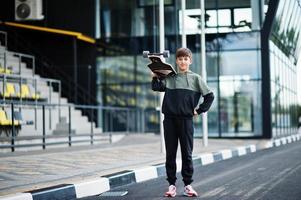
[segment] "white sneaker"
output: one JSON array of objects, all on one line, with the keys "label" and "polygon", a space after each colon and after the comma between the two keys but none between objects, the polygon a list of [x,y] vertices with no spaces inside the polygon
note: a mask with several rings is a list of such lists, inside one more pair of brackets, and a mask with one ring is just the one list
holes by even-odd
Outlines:
[{"label": "white sneaker", "polygon": [[194,197],[198,196],[198,193],[193,189],[191,185],[188,185],[184,187],[184,191],[183,195],[186,196],[190,197]]},{"label": "white sneaker", "polygon": [[165,197],[175,197],[176,195],[176,186],[175,185],[171,185],[168,187],[168,191],[165,193]]}]

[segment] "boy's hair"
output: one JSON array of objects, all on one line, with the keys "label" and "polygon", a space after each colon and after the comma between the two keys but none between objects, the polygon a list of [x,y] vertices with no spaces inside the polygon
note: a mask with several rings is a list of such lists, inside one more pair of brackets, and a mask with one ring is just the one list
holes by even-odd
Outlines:
[{"label": "boy's hair", "polygon": [[180,57],[184,57],[187,56],[191,58],[192,60],[192,53],[190,49],[182,47],[182,48],[177,49],[176,54],[176,58]]}]

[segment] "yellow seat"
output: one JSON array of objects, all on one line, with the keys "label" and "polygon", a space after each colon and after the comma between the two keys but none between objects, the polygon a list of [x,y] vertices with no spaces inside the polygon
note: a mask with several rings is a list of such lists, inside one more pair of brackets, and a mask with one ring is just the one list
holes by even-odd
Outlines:
[{"label": "yellow seat", "polygon": [[0,67],[0,73],[3,74],[12,74],[12,71],[10,69],[6,69],[2,67]]},{"label": "yellow seat", "polygon": [[15,87],[14,89],[14,84],[12,83],[6,83],[5,88],[4,97],[5,97],[7,98],[16,96]]},{"label": "yellow seat", "polygon": [[18,135],[20,130],[21,130],[21,124],[19,120],[14,119],[14,126],[12,126],[12,120],[8,119],[6,114],[5,110],[0,110],[0,135],[2,132],[3,131],[6,135],[8,138],[12,133],[12,128],[14,127],[15,132],[15,136],[17,136]]},{"label": "yellow seat", "polygon": [[27,86],[29,85],[24,85],[24,87],[27,87],[26,91],[27,89],[30,95],[30,99],[31,98],[35,100],[39,100],[40,98],[40,94],[39,93],[35,93],[34,90],[34,88],[32,87]]},{"label": "yellow seat", "polygon": [[22,84],[21,87],[20,91],[17,93],[17,96],[20,98],[30,98],[30,94],[29,89],[27,86],[28,85]]},{"label": "yellow seat", "polygon": [[6,114],[4,110],[0,110],[0,124],[1,126],[5,126],[9,125],[9,120],[7,118]]},{"label": "yellow seat", "polygon": [[28,85],[26,84],[21,84],[21,88],[17,94],[17,97],[22,98],[33,99],[35,100],[40,98],[40,95],[30,91],[30,89]]},{"label": "yellow seat", "polygon": [[41,96],[40,95],[39,93],[35,93],[34,90],[34,88],[29,86],[29,85],[24,84],[23,86],[22,84],[24,90],[28,91],[29,95],[29,98],[36,100],[39,100]]},{"label": "yellow seat", "polygon": [[[7,118],[6,112],[4,110],[0,110],[0,125],[5,126],[12,126],[12,120]],[[20,124],[19,120],[14,120],[14,126],[16,126],[20,125]]]}]

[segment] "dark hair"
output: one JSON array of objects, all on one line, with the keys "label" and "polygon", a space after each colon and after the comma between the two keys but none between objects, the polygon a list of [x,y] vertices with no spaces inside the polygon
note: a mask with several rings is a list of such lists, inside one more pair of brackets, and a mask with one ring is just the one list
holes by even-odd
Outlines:
[{"label": "dark hair", "polygon": [[182,48],[177,49],[176,54],[176,58],[180,57],[184,57],[187,56],[191,58],[192,58],[192,53],[190,49],[182,47]]}]

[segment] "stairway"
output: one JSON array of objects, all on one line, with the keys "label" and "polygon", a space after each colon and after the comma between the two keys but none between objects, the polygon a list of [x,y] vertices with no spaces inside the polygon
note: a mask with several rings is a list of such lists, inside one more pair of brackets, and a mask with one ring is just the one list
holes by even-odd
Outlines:
[{"label": "stairway", "polygon": [[[47,79],[43,79],[38,75],[33,75],[33,70],[26,67],[26,63],[22,62],[19,65],[19,57],[16,57],[14,52],[7,51],[7,65],[15,72],[21,71],[22,77],[27,77],[29,81],[33,77],[37,79],[37,91],[39,91],[43,97],[47,98],[47,104],[55,104],[55,106],[45,106],[45,129],[46,135],[68,135],[69,127],[69,116],[71,116],[71,133],[80,135],[85,134],[89,135],[93,129],[93,133],[102,133],[102,129],[96,127],[94,122],[92,123],[88,121],[88,117],[83,115],[81,111],[77,109],[75,109],[73,104],[70,104],[66,98],[60,96],[59,93],[53,90],[52,86],[49,86]],[[43,111],[41,106],[28,106],[24,105],[26,106],[22,106],[21,111],[23,119],[27,121],[32,121],[35,123],[32,125],[23,125],[21,130],[19,134],[21,136],[30,136],[41,135],[43,128]],[[68,130],[66,130],[66,124],[68,124]],[[59,103],[62,106],[58,106]],[[70,108],[70,114],[69,111],[69,106]]]}]

